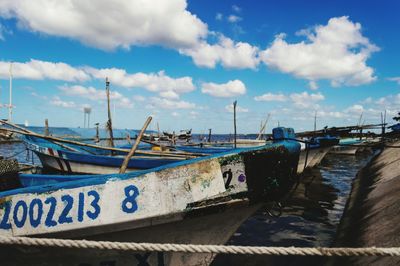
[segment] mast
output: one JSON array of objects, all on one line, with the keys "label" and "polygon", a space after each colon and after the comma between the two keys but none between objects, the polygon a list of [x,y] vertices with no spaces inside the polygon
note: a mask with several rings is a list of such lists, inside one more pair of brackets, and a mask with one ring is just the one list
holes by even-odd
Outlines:
[{"label": "mast", "polygon": [[9,74],[9,107],[8,105],[9,109],[9,112],[8,121],[12,122],[12,63],[10,63]]},{"label": "mast", "polygon": [[107,128],[109,132],[110,137],[109,142],[110,146],[113,147],[114,147],[113,134],[112,127],[112,123],[110,107],[110,89],[109,87],[110,83],[107,76],[106,81],[106,91],[107,101],[108,115]]},{"label": "mast", "polygon": [[234,121],[234,148],[238,147],[237,146],[237,138],[236,123],[236,109],[237,101],[234,101],[233,105]]}]

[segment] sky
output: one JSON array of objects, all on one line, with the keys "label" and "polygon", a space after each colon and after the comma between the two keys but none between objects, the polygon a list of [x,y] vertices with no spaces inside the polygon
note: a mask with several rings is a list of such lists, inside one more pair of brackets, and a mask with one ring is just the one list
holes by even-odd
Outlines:
[{"label": "sky", "polygon": [[121,0],[80,1],[76,0],[1,0],[0,5],[0,105],[0,118],[8,118],[10,64],[13,78],[13,122],[41,126],[47,118],[51,126],[84,127],[83,107],[91,108],[90,126],[97,122],[103,127],[107,119],[105,84],[106,76],[110,82],[113,125],[118,128],[141,128],[147,117],[152,114],[154,120],[149,129],[156,129],[156,122],[162,130],[175,131],[192,128],[195,133],[207,133],[210,127],[214,133],[233,133],[233,102],[237,99],[237,125],[239,133],[257,133],[260,125],[269,116],[267,132],[277,125],[291,127],[298,131],[311,130],[314,125],[314,115],[317,114],[317,127],[378,123],[386,109],[388,121],[400,110],[400,26],[400,1],[344,1],[298,1],[162,0],[157,1]]}]

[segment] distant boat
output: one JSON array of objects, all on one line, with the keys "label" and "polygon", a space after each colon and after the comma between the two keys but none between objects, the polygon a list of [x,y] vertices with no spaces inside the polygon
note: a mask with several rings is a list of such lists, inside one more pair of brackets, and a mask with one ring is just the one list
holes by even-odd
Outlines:
[{"label": "distant boat", "polygon": [[328,136],[323,137],[318,137],[307,140],[307,146],[305,143],[301,143],[301,150],[297,173],[300,174],[306,169],[310,169],[320,164],[323,159],[329,152],[333,147],[339,143],[339,138]]},{"label": "distant boat", "polygon": [[355,155],[362,147],[362,145],[365,140],[364,140],[357,138],[345,138],[347,139],[342,139],[340,140],[339,145],[334,146],[332,150],[330,152],[331,154],[346,155]]},{"label": "distant boat", "polygon": [[[43,166],[43,167],[65,173],[72,174],[104,174],[117,173],[119,170],[125,157],[123,153],[121,153],[111,156],[111,152],[98,149],[98,150],[92,148],[82,147],[75,145],[69,145],[67,146],[48,141],[42,138],[33,136],[25,136],[22,138],[25,143],[27,148],[35,153],[39,158]],[[181,157],[170,157],[144,156],[136,155],[128,162],[128,171],[135,171],[152,168],[183,160],[185,159]],[[71,146],[73,150],[67,148]]]},{"label": "distant boat", "polygon": [[30,126],[29,125],[29,124],[28,120],[25,120],[24,125],[26,127]]},{"label": "distant boat", "polygon": [[[16,189],[0,193],[0,236],[33,236],[115,241],[202,244],[224,244],[240,225],[246,219],[267,201],[278,200],[289,192],[294,184],[300,149],[300,145],[295,141],[282,140],[259,147],[232,150],[228,152],[174,163],[151,169],[123,174],[98,175],[87,178],[81,176],[74,181],[48,182],[44,185],[28,184],[26,188]],[[27,247],[3,246],[0,250],[3,264],[8,265],[37,265],[105,265],[104,261],[116,265],[130,265],[138,260],[151,265],[208,265],[216,254],[189,253],[135,252],[120,252],[90,249],[70,249],[54,247]],[[292,137],[285,129],[281,129],[286,137]]]}]

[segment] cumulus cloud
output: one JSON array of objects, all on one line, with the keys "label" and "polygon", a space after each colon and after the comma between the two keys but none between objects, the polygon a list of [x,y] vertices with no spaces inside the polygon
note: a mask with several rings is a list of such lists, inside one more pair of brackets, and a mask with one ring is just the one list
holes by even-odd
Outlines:
[{"label": "cumulus cloud", "polygon": [[213,68],[215,67],[217,63],[221,63],[224,67],[241,69],[248,68],[255,69],[260,61],[258,54],[259,50],[257,47],[245,42],[234,42],[233,40],[222,35],[218,35],[218,42],[214,44],[210,44],[206,42],[201,42],[197,45],[191,48],[185,49],[179,49],[180,53],[187,55],[192,57],[196,65],[204,67]]},{"label": "cumulus cloud", "polygon": [[66,108],[75,108],[78,106],[72,101],[65,101],[61,100],[61,98],[57,96],[54,96],[50,102],[51,105]]},{"label": "cumulus cloud", "polygon": [[314,93],[308,94],[310,93],[303,91],[305,92],[299,93],[292,93],[287,95],[280,93],[276,94],[270,93],[262,94],[264,95],[254,97],[255,102],[256,101],[278,101],[282,102],[290,100],[294,105],[295,107],[304,108],[315,108],[319,107],[316,103],[325,99],[324,95],[319,92],[318,93]]},{"label": "cumulus cloud", "polygon": [[316,103],[319,101],[323,100],[326,98],[320,93],[313,93],[309,94],[308,92],[304,92],[300,93],[293,93],[289,96],[295,106],[302,108],[317,107]]},{"label": "cumulus cloud", "polygon": [[[143,1],[139,0],[119,0],[117,4],[109,0],[87,1],[72,0],[55,2],[42,0],[33,2],[28,0],[4,0],[0,5],[0,16],[7,19],[16,19],[20,28],[49,35],[64,37],[79,41],[89,46],[105,50],[112,50],[120,47],[129,49],[133,46],[157,45],[177,50],[183,54],[193,57],[195,64],[206,67],[214,67],[217,62],[228,68],[255,68],[259,61],[255,56],[257,52],[257,48],[243,42],[234,43],[231,39],[224,37],[216,44],[207,44],[207,38],[215,32],[209,32],[207,24],[201,21],[198,17],[187,10],[187,4],[186,0]],[[240,17],[232,15],[229,20],[238,21]],[[222,14],[217,14],[216,19],[222,19]],[[207,56],[211,51],[212,55]]]},{"label": "cumulus cloud", "polygon": [[400,85],[400,77],[389,77],[391,78],[387,78],[387,80],[396,82],[398,82],[396,83]]},{"label": "cumulus cloud", "polygon": [[178,99],[180,94],[190,92],[196,90],[191,77],[172,78],[166,75],[164,71],[160,71],[157,73],[150,73],[148,74],[139,72],[132,74],[128,74],[124,69],[112,68],[99,69],[91,68],[86,68],[86,71],[96,78],[101,79],[109,78],[110,82],[117,85],[128,88],[143,88],[149,91],[159,93],[161,97],[171,99]]},{"label": "cumulus cloud", "polygon": [[279,101],[281,102],[289,100],[287,99],[289,98],[285,95],[281,93],[276,94],[270,93],[265,93],[267,94],[262,94],[264,95],[254,97],[254,100],[259,101]]},{"label": "cumulus cloud", "polygon": [[[157,93],[163,98],[178,99],[180,94],[193,91],[195,88],[191,77],[186,76],[177,78],[169,77],[163,70],[156,73],[127,73],[126,70],[117,68],[106,68],[100,69],[89,67],[74,67],[62,62],[57,63],[32,59],[26,63],[12,62],[12,73],[14,78],[37,80],[51,79],[71,82],[76,81],[83,82],[92,79],[105,79],[107,76],[111,82],[116,85],[128,88],[143,88],[149,91]],[[11,62],[0,61],[0,78],[4,78],[8,79],[9,75]]]},{"label": "cumulus cloud", "polygon": [[142,1],[138,0],[121,0],[117,3],[107,0],[85,1],[76,0],[62,1],[51,1],[41,0],[32,2],[28,0],[4,0],[0,5],[0,15],[6,18],[14,18],[18,21],[20,26],[35,32],[75,39],[87,45],[107,50],[119,47],[128,48],[133,45],[161,45],[167,47],[185,47],[192,46],[207,35],[207,25],[187,10],[187,4],[185,0]]},{"label": "cumulus cloud", "polygon": [[261,52],[260,56],[263,62],[269,66],[285,73],[289,73],[297,77],[306,79],[312,82],[311,87],[316,87],[315,81],[323,79],[330,80],[333,86],[346,85],[356,85],[367,84],[375,80],[374,70],[365,63],[373,52],[378,51],[379,48],[370,42],[367,38],[362,35],[361,28],[361,24],[350,21],[349,17],[341,17],[331,18],[326,26],[320,25],[310,29],[299,31],[297,35],[304,35],[307,39],[298,43],[288,43],[285,39],[285,34],[278,34],[270,47]]},{"label": "cumulus cloud", "polygon": [[185,101],[177,101],[163,98],[153,97],[149,98],[149,103],[148,108],[153,108],[160,109],[158,108],[165,109],[192,109],[196,108],[196,104]]},{"label": "cumulus cloud", "polygon": [[221,13],[217,13],[215,17],[216,20],[221,21],[222,21],[223,18],[223,14]]},{"label": "cumulus cloud", "polygon": [[[105,90],[100,90],[96,89],[93,87],[86,87],[78,85],[73,85],[75,86],[60,86],[59,89],[64,92],[64,94],[71,96],[76,96],[87,99],[97,101],[103,101],[107,99],[106,93]],[[110,99],[113,100],[116,105],[117,106],[125,108],[132,108],[133,104],[130,99],[124,96],[120,93],[116,91],[111,91],[110,94]]]},{"label": "cumulus cloud", "polygon": [[[236,108],[236,112],[239,113],[245,113],[249,112],[249,109],[248,108],[244,108],[237,105]],[[233,108],[233,104],[232,104],[225,106],[225,110],[228,112],[233,113],[234,109]]]},{"label": "cumulus cloud", "polygon": [[244,83],[242,81],[238,80],[231,80],[226,83],[222,84],[210,83],[203,83],[202,86],[202,91],[203,93],[211,95],[215,97],[236,97],[234,96],[244,95],[246,92],[246,87]]},{"label": "cumulus cloud", "polygon": [[232,15],[234,14],[230,15],[229,15],[227,19],[229,21],[227,22],[234,23],[238,22],[242,20],[242,18],[236,15]]},{"label": "cumulus cloud", "polygon": [[[90,79],[90,76],[86,72],[81,69],[73,67],[67,64],[60,62],[55,63],[51,62],[37,60],[31,59],[30,61],[23,63],[16,62],[12,62],[12,74],[14,78],[29,79],[38,80],[49,79],[67,81],[85,81]],[[0,61],[0,78],[8,78],[10,71],[10,66],[11,62]]]},{"label": "cumulus cloud", "polygon": [[232,5],[232,10],[236,12],[236,13],[240,13],[242,9],[240,9],[242,8],[236,5]]}]

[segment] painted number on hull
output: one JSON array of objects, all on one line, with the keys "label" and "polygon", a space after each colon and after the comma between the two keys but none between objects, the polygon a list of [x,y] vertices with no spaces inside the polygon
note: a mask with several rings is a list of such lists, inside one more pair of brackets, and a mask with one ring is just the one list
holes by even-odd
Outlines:
[{"label": "painted number on hull", "polygon": [[[100,195],[96,190],[91,190],[86,193],[81,192],[75,197],[67,194],[63,195],[59,198],[49,197],[43,200],[38,198],[33,199],[29,202],[22,200],[18,200],[13,207],[10,201],[5,202],[2,207],[4,211],[0,221],[0,229],[7,230],[11,229],[10,219],[12,216],[14,224],[17,228],[21,228],[28,224],[35,229],[42,223],[47,227],[54,227],[60,224],[67,224],[75,222],[82,222],[85,220],[94,220],[99,217],[101,210],[99,203],[100,199]],[[131,185],[124,188],[124,196],[120,206],[125,213],[134,213],[138,207],[136,202],[136,198],[139,194],[139,189],[135,186]],[[56,212],[59,208],[61,210]]]}]

